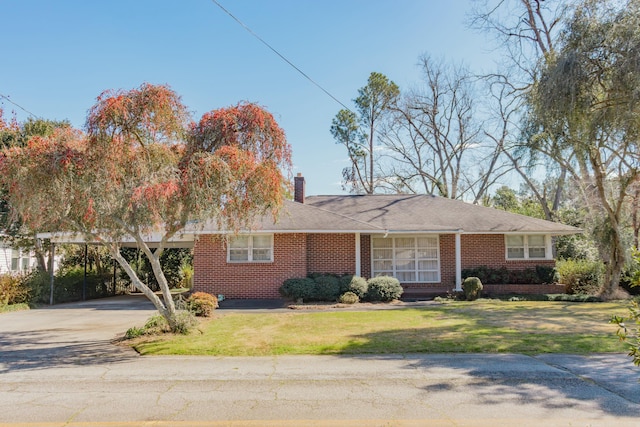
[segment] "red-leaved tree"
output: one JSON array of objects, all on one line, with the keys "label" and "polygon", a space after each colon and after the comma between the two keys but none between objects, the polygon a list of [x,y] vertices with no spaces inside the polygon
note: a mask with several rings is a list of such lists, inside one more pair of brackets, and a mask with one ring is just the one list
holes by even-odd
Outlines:
[{"label": "red-leaved tree", "polygon": [[[214,221],[221,229],[236,230],[249,226],[256,216],[268,213],[276,215],[283,202],[291,163],[290,152],[284,133],[270,113],[256,104],[246,103],[205,113],[198,123],[193,122],[179,96],[168,87],[145,84],[128,91],[107,91],[100,95],[88,115],[85,133],[75,129],[58,129],[50,137],[33,137],[26,146],[5,149],[0,160],[0,179],[8,190],[9,204],[28,227],[34,231],[79,232],[89,240],[102,243],[130,277],[135,287],[149,298],[175,331],[178,327],[175,307],[159,259],[170,240],[184,231],[186,225]],[[133,239],[148,258],[163,295],[161,300],[139,278],[120,252],[122,242]],[[160,236],[152,247],[147,237],[152,234]]]}]

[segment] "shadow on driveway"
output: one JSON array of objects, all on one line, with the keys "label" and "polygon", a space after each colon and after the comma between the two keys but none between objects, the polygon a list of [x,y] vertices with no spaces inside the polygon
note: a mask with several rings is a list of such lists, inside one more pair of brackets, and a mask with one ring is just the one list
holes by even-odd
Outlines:
[{"label": "shadow on driveway", "polygon": [[115,340],[123,336],[127,329],[134,326],[142,326],[150,316],[156,312],[154,307],[145,297],[131,296],[120,296],[111,298],[64,304],[24,311],[7,313],[0,315],[0,373],[28,369],[41,369],[74,365],[93,365],[125,361],[138,356],[131,348],[112,344]]}]

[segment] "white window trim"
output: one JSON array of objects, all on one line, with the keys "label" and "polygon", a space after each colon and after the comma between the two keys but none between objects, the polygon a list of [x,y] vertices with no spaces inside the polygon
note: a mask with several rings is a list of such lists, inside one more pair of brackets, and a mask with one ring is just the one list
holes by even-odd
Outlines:
[{"label": "white window trim", "polygon": [[[505,250],[505,259],[508,261],[536,261],[553,260],[552,253],[552,240],[550,235],[544,235],[539,233],[535,234],[517,234],[504,234]],[[544,238],[545,252],[545,258],[529,257],[529,253],[528,236],[540,236],[541,234]],[[507,240],[509,236],[522,236],[524,241],[524,258],[509,258],[509,248]]]},{"label": "white window trim", "polygon": [[[384,237],[388,239],[393,239],[392,248],[392,271],[393,277],[397,277],[398,270],[396,270],[395,238],[413,238],[415,242],[420,237],[436,237],[437,262],[437,279],[433,281],[401,281],[401,283],[441,283],[441,263],[440,242],[439,235],[427,234],[422,234],[394,235],[396,234]],[[374,261],[374,249],[373,242],[374,238],[381,238],[377,235],[371,235],[370,243],[371,263],[371,273],[375,278]],[[418,261],[417,254],[415,259],[416,263],[416,267],[414,271],[416,274],[416,280],[418,277]],[[403,273],[407,271],[399,271]]]},{"label": "white window trim", "polygon": [[[241,234],[236,237],[248,237],[249,242],[248,247],[248,260],[231,260],[231,240],[235,237],[229,237],[229,240],[226,245],[227,263],[233,264],[252,263],[272,263],[274,260],[274,234]],[[270,236],[270,260],[253,260],[253,236]]]}]

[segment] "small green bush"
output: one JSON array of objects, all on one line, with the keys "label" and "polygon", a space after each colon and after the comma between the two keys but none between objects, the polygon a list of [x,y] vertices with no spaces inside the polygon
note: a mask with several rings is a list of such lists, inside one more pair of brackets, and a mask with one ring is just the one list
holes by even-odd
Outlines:
[{"label": "small green bush", "polygon": [[145,329],[140,327],[132,327],[127,330],[125,334],[125,339],[133,339],[145,335]]},{"label": "small green bush", "polygon": [[568,294],[598,295],[601,290],[604,272],[604,264],[599,261],[575,260],[559,260],[556,265],[559,281],[565,285],[565,292]]},{"label": "small green bush", "polygon": [[149,318],[143,327],[135,327],[129,328],[125,334],[125,338],[128,339],[136,338],[145,335],[159,335],[165,333],[173,332],[183,334],[188,334],[198,323],[196,317],[190,311],[184,310],[176,310],[176,327],[174,331],[172,331],[166,319],[161,314],[156,314]]},{"label": "small green bush", "polygon": [[367,281],[368,287],[366,299],[370,301],[378,301],[387,302],[395,299],[399,299],[403,292],[403,288],[397,278],[386,276],[379,276],[370,279]]},{"label": "small green bush", "polygon": [[483,288],[481,280],[477,277],[468,277],[464,279],[462,285],[463,291],[467,300],[472,301],[476,300],[480,295]]},{"label": "small green bush", "polygon": [[278,289],[281,295],[286,298],[290,298],[294,300],[310,300],[314,298],[315,294],[315,283],[313,279],[307,278],[292,278],[284,281],[282,286]]},{"label": "small green bush", "polygon": [[347,292],[351,292],[357,295],[359,299],[363,299],[366,295],[368,286],[367,284],[367,280],[359,276],[350,275],[346,275],[340,278],[340,292],[343,293]]},{"label": "small green bush", "polygon": [[173,332],[184,334],[188,334],[192,329],[198,325],[198,322],[194,314],[189,311],[183,310],[178,310],[176,313],[176,328]]},{"label": "small green bush", "polygon": [[348,291],[344,293],[339,297],[339,302],[343,304],[355,304],[359,302],[360,298],[355,293]]},{"label": "small green bush", "polygon": [[30,295],[30,290],[24,275],[5,274],[0,276],[0,305],[9,305],[25,303],[29,301]]},{"label": "small green bush", "polygon": [[218,301],[217,297],[208,293],[202,292],[196,292],[191,294],[187,300],[187,306],[189,310],[196,316],[206,317],[210,317],[215,309],[219,307]]},{"label": "small green bush", "polygon": [[333,275],[326,274],[315,277],[314,282],[314,294],[312,298],[319,301],[336,301],[340,294],[340,283],[338,278]]}]

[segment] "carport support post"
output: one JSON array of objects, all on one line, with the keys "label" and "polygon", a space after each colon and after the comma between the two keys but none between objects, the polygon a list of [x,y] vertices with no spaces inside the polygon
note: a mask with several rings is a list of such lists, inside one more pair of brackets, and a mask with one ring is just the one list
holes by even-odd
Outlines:
[{"label": "carport support post", "polygon": [[51,241],[50,248],[49,266],[50,278],[50,305],[53,305],[54,301],[54,264],[55,248],[55,244]]},{"label": "carport support post", "polygon": [[87,266],[88,250],[88,246],[85,242],[84,249],[84,268],[83,283],[82,298],[84,302],[86,299],[86,295],[87,275]]},{"label": "carport support post", "polygon": [[462,291],[462,285],[461,262],[461,230],[457,230],[459,231],[455,234],[455,281],[456,285],[455,287],[455,291]]}]

